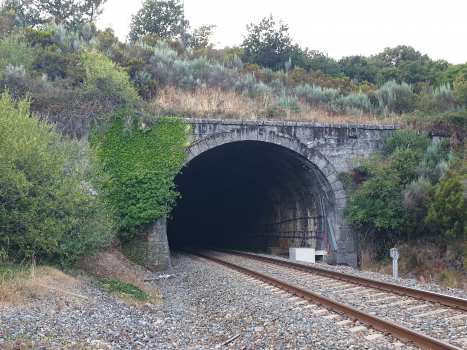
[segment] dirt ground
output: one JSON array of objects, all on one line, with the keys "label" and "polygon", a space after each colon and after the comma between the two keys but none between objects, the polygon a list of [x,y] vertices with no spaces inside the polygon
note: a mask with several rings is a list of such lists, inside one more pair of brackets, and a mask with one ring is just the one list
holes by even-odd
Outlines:
[{"label": "dirt ground", "polygon": [[145,278],[152,278],[156,275],[148,270],[130,261],[117,249],[111,250],[97,253],[84,259],[67,273],[52,267],[46,266],[39,266],[35,268],[29,266],[12,269],[0,274],[0,309],[7,306],[23,305],[51,294],[60,294],[63,298],[79,296],[84,284],[90,283],[86,275],[90,275],[110,280],[119,280],[137,286],[149,295],[153,296],[157,296],[157,290],[144,282]]},{"label": "dirt ground", "polygon": [[135,285],[145,291],[146,291],[148,287],[144,282],[144,278],[152,278],[156,275],[149,270],[130,261],[117,249],[113,249],[111,250],[97,253],[84,259],[78,264],[76,266],[77,269],[94,276],[110,280],[118,280]]}]

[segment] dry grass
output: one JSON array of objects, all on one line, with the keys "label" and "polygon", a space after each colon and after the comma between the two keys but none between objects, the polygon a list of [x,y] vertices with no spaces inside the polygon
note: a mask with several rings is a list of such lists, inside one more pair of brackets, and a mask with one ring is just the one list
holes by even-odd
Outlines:
[{"label": "dry grass", "polygon": [[283,111],[279,113],[273,109],[276,101],[272,97],[265,99],[261,97],[255,99],[251,99],[240,93],[232,91],[222,91],[221,89],[201,88],[194,91],[185,91],[172,87],[167,87],[160,91],[154,102],[167,109],[171,108],[185,110],[193,111],[206,118],[217,119],[273,120],[308,122],[315,122],[359,124],[378,124],[399,125],[403,122],[396,116],[392,116],[387,118],[377,117],[373,115],[366,115],[358,116],[346,114],[333,115],[321,108],[304,104],[305,108],[300,112],[293,113],[289,111]]},{"label": "dry grass", "polygon": [[456,271],[448,270],[447,271],[442,273],[442,275],[439,276],[443,276],[439,281],[439,284],[443,286],[454,288],[463,289],[467,289],[467,276],[465,276],[465,273]]},{"label": "dry grass", "polygon": [[[416,244],[400,244],[395,247],[399,249],[400,254],[399,263],[399,276],[403,278],[413,278],[419,281],[423,278],[427,283],[438,284],[447,287],[463,289],[467,289],[467,272],[462,270],[462,262],[458,260],[457,269],[446,267],[446,261],[449,260],[451,264],[456,263],[456,259],[452,256],[454,255],[449,249],[443,253],[440,251],[439,247],[427,244],[420,243]],[[389,258],[383,262],[376,259],[375,249],[371,247],[366,247],[360,255],[360,265],[361,269],[385,274],[392,275],[392,262]],[[461,255],[457,260],[464,258]]]},{"label": "dry grass", "polygon": [[[16,306],[25,305],[34,300],[38,300],[51,294],[57,294],[66,299],[81,298],[72,294],[83,295],[82,289],[86,288],[83,284],[85,280],[71,276],[57,269],[46,266],[40,266],[33,270],[30,266],[0,265],[0,309],[6,306]],[[158,290],[144,283],[144,279],[150,272],[126,259],[118,250],[98,253],[81,261],[77,268],[90,275],[109,280],[118,280],[135,285],[149,295],[148,301],[155,302],[158,296]],[[117,295],[130,304],[142,304],[146,302],[135,301],[130,296],[123,295]]]},{"label": "dry grass", "polygon": [[367,271],[371,271],[383,274],[392,274],[392,265],[389,265],[385,262],[378,261],[375,254],[371,252],[365,251],[360,254],[360,268],[363,270]]},{"label": "dry grass", "polygon": [[45,266],[39,267],[32,270],[30,266],[25,267],[9,265],[11,266],[2,266],[0,273],[0,308],[8,305],[12,306],[26,303],[28,298],[39,298],[53,292],[61,293],[57,290],[63,290],[71,293],[80,294],[82,285],[80,281],[54,268]]},{"label": "dry grass", "polygon": [[1,267],[0,274],[0,308],[4,307],[5,305],[21,303],[23,300],[25,292],[26,281],[29,275],[29,269],[13,266],[10,267],[6,265]]},{"label": "dry grass", "polygon": [[151,272],[127,259],[120,251],[115,249],[110,251],[97,253],[82,260],[76,267],[86,273],[97,277],[109,280],[119,280],[123,282],[130,283],[138,287],[151,297],[152,301],[157,295],[157,289],[144,283],[144,278],[150,274]]}]

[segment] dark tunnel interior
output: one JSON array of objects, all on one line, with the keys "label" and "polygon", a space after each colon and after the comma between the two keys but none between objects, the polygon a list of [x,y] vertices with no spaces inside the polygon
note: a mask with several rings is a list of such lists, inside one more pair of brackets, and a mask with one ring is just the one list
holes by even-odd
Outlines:
[{"label": "dark tunnel interior", "polygon": [[267,251],[268,247],[281,245],[288,249],[287,246],[308,244],[306,240],[281,239],[266,237],[280,225],[280,232],[322,231],[322,224],[314,219],[295,220],[299,218],[316,218],[328,209],[326,186],[317,167],[299,154],[285,147],[269,143],[256,141],[240,141],[222,145],[206,151],[194,158],[175,178],[175,183],[181,196],[172,212],[167,224],[169,244],[171,248],[177,246],[196,246],[217,247],[255,251]]}]

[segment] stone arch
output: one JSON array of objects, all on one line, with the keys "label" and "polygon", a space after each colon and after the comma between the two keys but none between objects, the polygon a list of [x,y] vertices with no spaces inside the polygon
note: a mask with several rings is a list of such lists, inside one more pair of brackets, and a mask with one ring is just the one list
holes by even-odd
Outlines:
[{"label": "stone arch", "polygon": [[297,138],[286,135],[256,126],[253,126],[218,132],[194,141],[187,149],[187,164],[203,153],[220,146],[236,142],[249,141],[256,141],[274,144],[289,149],[306,160],[311,174],[316,180],[316,191],[319,195],[319,206],[320,214],[328,217],[333,251],[329,259],[336,262],[356,266],[356,256],[354,244],[353,232],[346,222],[343,211],[347,204],[347,197],[342,183],[338,178],[338,174],[332,163],[327,160],[325,156],[315,149],[306,145]]}]

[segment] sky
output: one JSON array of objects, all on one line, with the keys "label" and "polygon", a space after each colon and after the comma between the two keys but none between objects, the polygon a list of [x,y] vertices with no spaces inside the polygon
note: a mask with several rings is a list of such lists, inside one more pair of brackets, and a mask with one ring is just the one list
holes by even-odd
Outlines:
[{"label": "sky", "polygon": [[[234,1],[214,0],[185,0],[185,15],[193,28],[208,24],[216,25],[211,41],[217,43],[216,48],[241,44],[247,32],[246,25],[252,23],[258,24],[262,18],[272,14],[275,20],[281,20],[289,26],[289,32],[294,44],[326,52],[329,56],[339,60],[342,56],[376,54],[383,51],[385,47],[393,47],[399,45],[408,45],[436,60],[443,59],[454,64],[467,63],[467,0],[319,0],[238,0]],[[128,33],[132,15],[136,15],[143,3],[139,0],[108,0],[104,7],[104,13],[97,22],[98,29],[104,29],[110,25],[120,40],[124,41]]]}]

